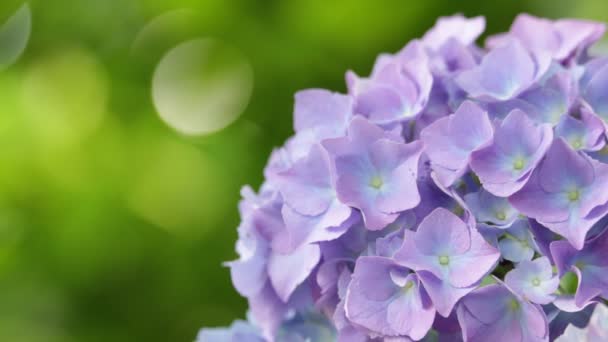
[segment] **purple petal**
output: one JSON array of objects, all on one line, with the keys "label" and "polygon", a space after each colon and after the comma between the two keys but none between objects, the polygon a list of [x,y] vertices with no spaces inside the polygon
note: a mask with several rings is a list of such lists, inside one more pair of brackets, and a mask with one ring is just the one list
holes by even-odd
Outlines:
[{"label": "purple petal", "polygon": [[303,215],[314,216],[319,215],[328,209],[329,206],[335,198],[335,192],[332,187],[329,166],[329,161],[325,151],[319,145],[315,145],[311,148],[308,156],[295,162],[292,167],[283,172],[279,173],[279,187],[282,195],[286,203],[292,208]]},{"label": "purple petal", "polygon": [[493,132],[493,128],[486,112],[472,102],[466,100],[454,114],[436,121],[424,129],[421,133],[421,139],[425,146],[425,152],[433,164],[452,170],[456,170],[463,169],[467,164],[469,159],[470,153],[486,143],[491,139]]},{"label": "purple petal", "polygon": [[436,50],[446,43],[450,39],[456,39],[463,45],[469,45],[473,43],[485,29],[485,18],[480,16],[471,18],[466,18],[461,15],[456,15],[448,17],[440,17],[432,28],[426,32],[422,39],[422,42],[431,49]]},{"label": "purple petal", "polygon": [[330,127],[335,129],[336,133],[344,133],[349,119],[352,115],[352,110],[353,104],[350,96],[335,93],[322,89],[310,89],[296,93],[295,98],[294,121],[294,128],[296,132],[321,127]]},{"label": "purple petal", "polygon": [[464,71],[456,79],[457,84],[472,97],[482,99],[504,101],[512,98],[528,88],[537,78],[535,62],[531,55],[522,46],[519,42],[514,40],[506,44],[491,50],[483,59],[480,65],[473,69]]},{"label": "purple petal", "polygon": [[268,261],[268,274],[273,287],[282,301],[286,302],[294,291],[296,287],[306,280],[318,263],[320,259],[320,253],[318,245],[305,245],[290,254],[280,254],[272,253]]},{"label": "purple petal", "polygon": [[485,189],[497,196],[506,197],[518,191],[525,185],[534,169],[540,161],[549,147],[553,138],[552,127],[547,124],[536,126],[533,121],[528,118],[526,114],[519,110],[513,110],[504,120],[495,133],[493,144],[472,153],[471,168],[479,177]]},{"label": "purple petal", "polygon": [[471,248],[471,238],[470,231],[466,224],[450,211],[442,208],[437,208],[426,217],[421,222],[414,236],[414,240],[418,251],[426,255],[453,255],[465,253]]},{"label": "purple petal", "polygon": [[462,288],[458,288],[451,285],[449,283],[438,278],[430,272],[424,271],[419,271],[417,273],[425,289],[429,295],[438,313],[444,317],[448,317],[459,300],[477,287],[475,286]]},{"label": "purple petal", "polygon": [[[347,318],[355,324],[370,330],[377,334],[392,336],[406,335],[416,340],[421,339],[430,329],[435,315],[435,311],[415,275],[404,275],[408,271],[397,265],[391,259],[380,257],[360,257],[357,262],[347,293],[345,308]],[[395,283],[395,272],[402,274]]]},{"label": "purple petal", "polygon": [[450,263],[449,282],[456,287],[467,287],[472,285],[479,281],[493,269],[497,262],[500,256],[500,252],[494,247],[485,241],[485,239],[475,229],[471,229],[471,247],[466,253],[450,257]]},{"label": "purple petal", "polygon": [[506,285],[516,293],[536,304],[548,304],[552,302],[555,297],[554,293],[559,286],[559,278],[552,275],[552,267],[548,258],[543,257],[530,261],[523,261],[518,264],[515,269],[510,271],[505,278]]}]

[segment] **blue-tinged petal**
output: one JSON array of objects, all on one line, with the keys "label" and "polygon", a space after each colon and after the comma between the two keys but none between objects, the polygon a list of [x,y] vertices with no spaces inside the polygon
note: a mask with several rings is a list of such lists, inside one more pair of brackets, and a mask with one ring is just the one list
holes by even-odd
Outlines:
[{"label": "blue-tinged petal", "polygon": [[484,57],[479,66],[461,73],[456,79],[457,84],[474,98],[492,101],[504,101],[515,97],[532,85],[537,78],[536,62],[529,52],[525,50],[521,44],[516,40],[513,40],[492,50]]},{"label": "blue-tinged petal", "polygon": [[575,307],[583,308],[588,304],[597,296],[608,297],[608,260],[605,256],[605,253],[608,248],[608,234],[605,232],[600,235],[587,242],[582,250],[578,250],[573,247],[564,241],[556,241],[551,244],[551,251],[556,264],[561,275],[568,271],[574,271],[578,278],[578,284],[574,298]]},{"label": "blue-tinged petal", "polygon": [[495,196],[483,189],[481,189],[477,192],[472,192],[465,195],[464,199],[469,208],[476,218],[477,222],[484,223],[488,223],[496,226],[500,228],[507,228],[516,220],[519,214],[517,210],[512,207],[507,198]]},{"label": "blue-tinged petal", "polygon": [[438,208],[426,217],[416,232],[406,231],[403,245],[394,257],[397,262],[416,271],[429,271],[437,277],[456,287],[468,287],[479,281],[493,268],[499,257],[498,250],[486,242],[482,236],[474,229],[469,228],[462,220],[452,213],[442,208]]},{"label": "blue-tinged petal", "polygon": [[199,331],[196,342],[265,342],[258,329],[246,321],[237,320],[232,323],[230,327],[224,328],[204,328]]},{"label": "blue-tinged petal", "polygon": [[569,115],[563,116],[555,129],[556,136],[562,137],[574,150],[596,151],[601,149],[605,144],[604,125],[599,117],[598,117],[583,106],[580,111],[581,117],[577,119]]},{"label": "blue-tinged petal", "polygon": [[505,197],[509,196],[521,189],[527,182],[535,168],[541,160],[553,140],[553,132],[551,126],[547,124],[537,125],[523,112],[516,109],[511,112],[503,121],[495,133],[493,144],[472,153],[471,167],[481,180],[484,188],[496,196]]},{"label": "blue-tinged petal", "polygon": [[559,286],[559,278],[553,275],[552,268],[548,258],[543,257],[530,261],[523,261],[517,264],[516,268],[507,273],[505,280],[506,285],[517,294],[530,301],[537,304],[550,304],[555,298],[555,292]]},{"label": "blue-tinged petal", "polygon": [[502,237],[499,241],[499,248],[503,258],[513,262],[520,262],[522,261],[531,260],[535,252],[535,247],[528,220],[518,220],[510,227],[505,231]]},{"label": "blue-tinged petal", "polygon": [[606,93],[606,89],[608,89],[608,65],[604,65],[603,67],[596,71],[592,77],[589,80],[582,92],[583,97],[592,108],[595,113],[601,117],[604,121],[608,121],[608,96]]}]

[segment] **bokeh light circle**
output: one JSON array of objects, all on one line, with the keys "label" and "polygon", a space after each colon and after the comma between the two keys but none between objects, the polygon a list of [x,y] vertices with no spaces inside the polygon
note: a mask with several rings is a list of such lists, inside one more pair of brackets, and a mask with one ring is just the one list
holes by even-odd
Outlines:
[{"label": "bokeh light circle", "polygon": [[72,46],[65,46],[38,58],[27,68],[24,76],[22,88],[22,102],[26,110],[28,123],[36,140],[48,147],[52,145],[62,146],[73,145],[96,130],[99,126],[106,112],[109,93],[109,83],[105,68],[93,54],[83,48]]},{"label": "bokeh light circle", "polygon": [[18,58],[22,55],[27,45],[31,31],[31,11],[29,5],[26,3],[19,8],[0,28],[0,70],[6,68],[16,62]]},{"label": "bokeh light circle", "polygon": [[187,135],[201,135],[219,131],[237,119],[247,106],[253,87],[253,71],[246,58],[236,49],[218,40],[208,38],[191,40],[180,44],[168,52],[159,63],[154,73],[152,83],[152,98],[157,111],[163,121],[168,125],[179,132]]}]

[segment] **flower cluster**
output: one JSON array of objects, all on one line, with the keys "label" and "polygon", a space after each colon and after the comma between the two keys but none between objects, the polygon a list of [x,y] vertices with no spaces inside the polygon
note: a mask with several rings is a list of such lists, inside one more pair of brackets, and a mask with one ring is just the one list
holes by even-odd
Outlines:
[{"label": "flower cluster", "polygon": [[517,17],[508,32],[487,38],[484,49],[474,44],[486,25],[483,18],[443,17],[419,40],[411,41],[399,53],[379,55],[369,78],[347,72],[347,91],[345,95],[318,89],[301,91],[295,95],[294,136],[273,152],[265,172],[266,180],[257,194],[246,186],[241,194],[238,260],[228,263],[235,289],[249,301],[249,318],[226,329],[203,329],[198,336],[201,341],[413,341],[425,340],[458,341],[550,341],[561,335],[568,325],[585,326],[593,309],[608,299],[608,148],[605,143],[608,118],[608,58],[592,57],[587,49],[604,34],[604,25],[582,20],[547,20],[523,14]]}]

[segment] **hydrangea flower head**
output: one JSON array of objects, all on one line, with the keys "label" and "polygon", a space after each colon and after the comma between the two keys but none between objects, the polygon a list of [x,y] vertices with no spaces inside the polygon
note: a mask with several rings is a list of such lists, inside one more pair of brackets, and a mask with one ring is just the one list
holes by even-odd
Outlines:
[{"label": "hydrangea flower head", "polygon": [[[553,21],[521,14],[506,33],[490,36],[482,47],[475,43],[485,28],[484,17],[466,18],[460,15],[442,18],[419,40],[411,41],[395,54],[380,54],[368,78],[346,73],[346,95],[320,89],[303,90],[295,95],[294,135],[273,152],[264,171],[265,180],[257,194],[247,186],[242,192],[237,259],[227,263],[235,288],[250,304],[246,322],[240,319],[228,328],[202,329],[198,341],[362,341],[508,341],[529,342],[558,340],[564,332],[585,328],[594,312],[608,303],[608,151],[608,57],[591,56],[588,48],[602,37],[605,29],[602,23],[571,19]],[[592,336],[608,336],[595,330]]]}]

